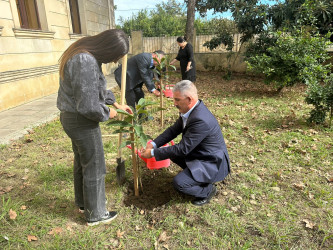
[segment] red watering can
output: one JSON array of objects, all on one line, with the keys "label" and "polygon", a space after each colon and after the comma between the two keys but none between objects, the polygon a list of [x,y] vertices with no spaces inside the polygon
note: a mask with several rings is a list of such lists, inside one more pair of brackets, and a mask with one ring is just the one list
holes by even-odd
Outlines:
[{"label": "red watering can", "polygon": [[[139,150],[138,155],[144,162],[145,162],[148,169],[159,169],[165,167],[169,167],[170,165],[170,159],[160,160],[162,161],[156,161],[155,157],[149,158],[149,159],[141,157],[141,153]],[[175,145],[174,141],[173,140],[169,143],[171,143],[171,145]],[[168,147],[169,145],[168,143],[163,146],[164,147]],[[131,145],[127,145],[127,147],[131,149]],[[151,142],[152,141],[148,141],[147,144]],[[137,153],[137,150],[136,151]]]},{"label": "red watering can", "polygon": [[165,90],[163,90],[163,92],[165,96],[165,97],[169,98],[173,98],[173,94],[172,90],[174,86],[175,85],[167,85],[165,86]]}]

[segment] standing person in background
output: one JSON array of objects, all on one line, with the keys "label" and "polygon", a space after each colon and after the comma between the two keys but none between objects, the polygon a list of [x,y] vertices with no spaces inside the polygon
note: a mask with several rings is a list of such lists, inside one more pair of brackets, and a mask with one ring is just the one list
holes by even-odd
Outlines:
[{"label": "standing person in background", "polygon": [[180,48],[177,57],[170,62],[170,64],[174,64],[177,60],[180,61],[181,75],[182,73],[182,80],[190,80],[191,82],[195,82],[196,80],[196,70],[194,58],[193,49],[192,45],[186,41],[186,39],[182,37],[177,37],[177,42]]},{"label": "standing person in background", "polygon": [[[160,92],[156,89],[153,80],[154,75],[153,70],[157,63],[154,59],[155,57],[158,61],[163,58],[165,54],[163,51],[159,50],[152,53],[141,53],[134,56],[129,59],[127,63],[126,88],[125,96],[127,105],[132,106],[135,110],[135,106],[141,98],[144,98],[144,93],[142,89],[144,82],[149,92],[153,93],[155,96],[159,96]],[[116,82],[120,88],[121,86],[121,79],[122,65],[118,65],[120,66],[114,72]]]},{"label": "standing person in background", "polygon": [[102,63],[106,63],[115,62],[128,53],[129,47],[129,42],[127,36],[123,31],[115,29],[109,29],[97,35],[81,38],[70,46],[63,54],[60,59],[60,83],[57,101],[57,107],[61,111],[60,118],[61,123],[66,133],[70,138],[72,142],[72,147],[74,154],[74,180],[75,202],[80,209],[84,213],[88,226],[93,226],[102,223],[108,223],[116,217],[118,213],[106,210],[105,181],[106,170],[103,146],[99,123],[115,117],[117,113],[115,109],[109,108],[106,104],[115,106],[115,108],[124,110],[131,113],[131,109],[126,105],[120,105],[116,102],[113,93],[106,89],[107,84],[101,68]]}]

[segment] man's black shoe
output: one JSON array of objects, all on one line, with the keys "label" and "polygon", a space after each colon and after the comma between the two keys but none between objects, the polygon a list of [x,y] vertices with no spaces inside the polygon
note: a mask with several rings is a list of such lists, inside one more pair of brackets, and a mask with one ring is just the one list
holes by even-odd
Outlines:
[{"label": "man's black shoe", "polygon": [[209,197],[203,198],[198,198],[192,201],[192,204],[197,206],[201,206],[206,204],[210,202],[211,198],[217,193],[217,189],[215,185],[213,185],[211,193],[207,196]]}]

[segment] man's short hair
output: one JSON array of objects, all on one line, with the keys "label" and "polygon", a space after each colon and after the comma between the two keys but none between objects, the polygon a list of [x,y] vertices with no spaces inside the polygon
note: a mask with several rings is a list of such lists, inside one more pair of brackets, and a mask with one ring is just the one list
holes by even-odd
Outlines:
[{"label": "man's short hair", "polygon": [[165,54],[165,52],[161,50],[157,50],[152,53],[162,55],[164,56]]},{"label": "man's short hair", "polygon": [[180,92],[182,95],[187,96],[191,96],[197,98],[198,98],[197,92],[197,88],[196,87],[191,81],[187,80],[182,80],[175,85],[173,89],[173,92]]}]

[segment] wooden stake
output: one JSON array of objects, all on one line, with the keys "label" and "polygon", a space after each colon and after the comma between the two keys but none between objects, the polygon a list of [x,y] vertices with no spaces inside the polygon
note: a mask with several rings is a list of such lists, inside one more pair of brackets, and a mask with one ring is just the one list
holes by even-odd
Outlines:
[{"label": "wooden stake", "polygon": [[[123,105],[125,104],[125,100],[126,84],[127,66],[127,53],[122,59],[122,68],[121,85],[121,91],[120,104]],[[121,148],[120,147],[122,140],[122,133],[119,133],[118,144],[118,158],[121,158],[122,152]],[[122,117],[120,117],[120,120],[122,120]]]},{"label": "wooden stake", "polygon": [[[164,108],[163,95],[163,81],[161,76],[160,83],[160,90],[161,88],[160,97],[160,106],[162,109]],[[161,126],[163,129],[164,125],[164,110],[163,110],[160,111]]]}]

